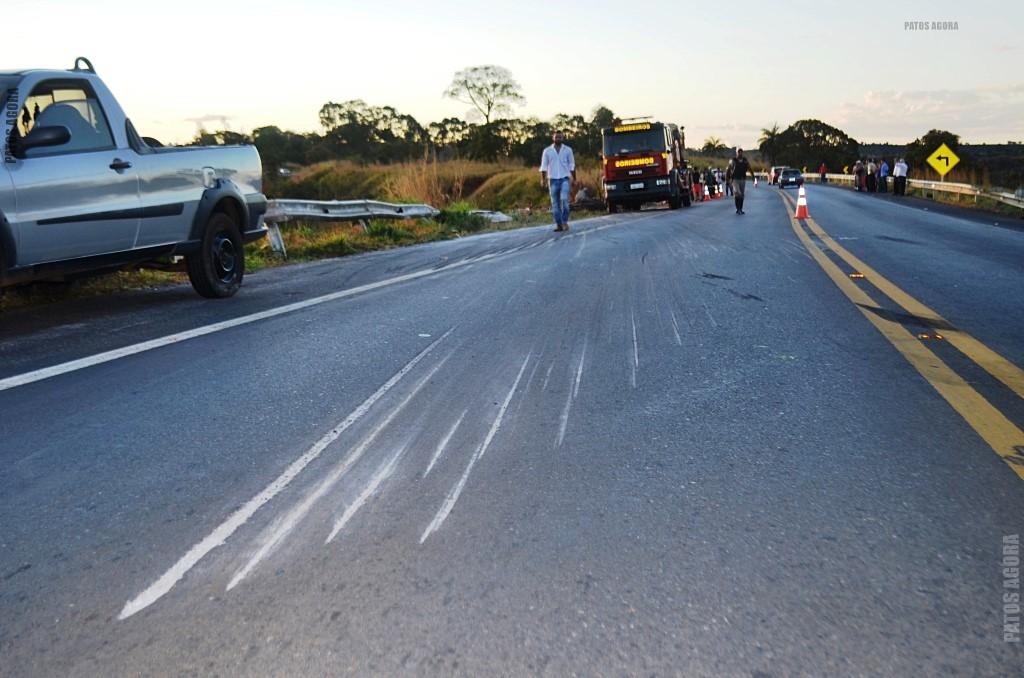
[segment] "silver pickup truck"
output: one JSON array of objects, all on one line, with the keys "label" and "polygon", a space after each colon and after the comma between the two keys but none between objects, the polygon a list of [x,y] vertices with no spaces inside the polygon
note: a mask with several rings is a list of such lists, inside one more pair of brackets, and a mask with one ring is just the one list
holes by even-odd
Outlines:
[{"label": "silver pickup truck", "polygon": [[261,162],[255,147],[162,147],[155,141],[141,137],[86,58],[79,57],[72,70],[0,72],[0,110],[3,116],[3,157],[0,166],[0,286],[126,267],[183,256],[190,280],[198,293],[210,298],[231,296],[239,289],[244,271],[244,245],[265,236],[266,197],[262,194]]}]

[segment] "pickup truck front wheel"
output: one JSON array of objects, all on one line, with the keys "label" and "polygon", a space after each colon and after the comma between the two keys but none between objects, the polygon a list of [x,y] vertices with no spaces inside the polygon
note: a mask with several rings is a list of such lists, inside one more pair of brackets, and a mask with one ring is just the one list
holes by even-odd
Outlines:
[{"label": "pickup truck front wheel", "polygon": [[229,215],[217,211],[210,218],[204,230],[200,249],[186,258],[186,266],[190,281],[197,293],[206,298],[225,298],[234,295],[240,287],[244,272],[244,252],[242,239],[237,225]]}]

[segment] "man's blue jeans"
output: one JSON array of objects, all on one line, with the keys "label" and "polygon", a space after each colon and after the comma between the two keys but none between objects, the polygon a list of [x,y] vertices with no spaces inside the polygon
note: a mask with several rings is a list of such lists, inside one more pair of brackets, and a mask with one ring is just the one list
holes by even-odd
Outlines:
[{"label": "man's blue jeans", "polygon": [[549,179],[549,185],[550,195],[552,206],[552,211],[556,225],[566,225],[569,221],[569,209],[570,179],[566,177],[559,179]]}]

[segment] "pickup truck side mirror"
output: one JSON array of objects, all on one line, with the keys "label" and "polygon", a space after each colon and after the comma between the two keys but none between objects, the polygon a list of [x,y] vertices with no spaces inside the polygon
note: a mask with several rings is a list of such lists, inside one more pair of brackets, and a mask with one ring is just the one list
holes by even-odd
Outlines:
[{"label": "pickup truck side mirror", "polygon": [[70,132],[68,128],[60,125],[33,128],[26,137],[18,141],[15,154],[19,159],[23,159],[27,151],[33,148],[61,145],[67,143],[70,139]]}]

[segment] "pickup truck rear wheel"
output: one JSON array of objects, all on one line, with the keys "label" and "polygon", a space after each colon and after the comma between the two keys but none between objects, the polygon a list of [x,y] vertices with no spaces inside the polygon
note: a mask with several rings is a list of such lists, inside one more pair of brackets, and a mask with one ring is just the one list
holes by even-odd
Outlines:
[{"label": "pickup truck rear wheel", "polygon": [[197,293],[206,298],[225,298],[234,295],[240,287],[244,273],[244,255],[243,242],[237,225],[230,216],[222,212],[216,212],[209,219],[204,230],[200,249],[194,253],[186,256],[186,266],[190,281]]}]

